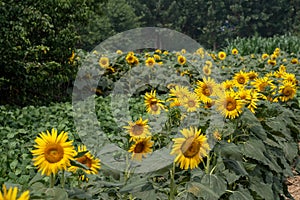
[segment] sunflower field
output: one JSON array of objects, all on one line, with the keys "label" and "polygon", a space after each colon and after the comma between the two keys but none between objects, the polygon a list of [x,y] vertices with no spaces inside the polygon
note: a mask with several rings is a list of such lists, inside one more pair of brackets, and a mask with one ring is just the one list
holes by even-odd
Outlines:
[{"label": "sunflower field", "polygon": [[[80,81],[74,87],[73,103],[53,103],[48,106],[15,108],[8,106],[0,106],[0,138],[2,142],[0,150],[0,184],[3,185],[0,195],[0,199],[94,199],[171,199],[194,199],[215,200],[219,199],[240,200],[262,199],[271,200],[292,198],[287,189],[286,178],[300,172],[300,162],[299,155],[300,113],[299,72],[300,58],[298,52],[287,52],[276,46],[271,52],[241,53],[242,46],[231,46],[223,51],[215,52],[200,48],[193,52],[183,49],[176,51],[169,51],[162,49],[149,49],[127,52],[120,51],[101,53],[96,50],[88,54],[82,55],[80,60],[87,60],[89,69],[97,71],[102,77],[93,88],[87,82],[92,79],[93,74],[79,74]],[[88,91],[87,99],[82,98],[82,90]],[[73,59],[80,55],[74,52]],[[91,114],[90,106],[95,113]],[[86,116],[93,116],[92,120]]]}]

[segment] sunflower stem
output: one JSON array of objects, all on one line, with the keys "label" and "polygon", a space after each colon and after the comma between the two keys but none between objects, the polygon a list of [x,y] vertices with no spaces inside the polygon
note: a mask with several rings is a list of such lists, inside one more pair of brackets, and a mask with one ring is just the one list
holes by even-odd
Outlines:
[{"label": "sunflower stem", "polygon": [[62,170],[61,184],[62,188],[64,188],[65,184],[65,170]]},{"label": "sunflower stem", "polygon": [[169,200],[175,200],[175,197],[176,187],[174,178],[175,174],[175,162],[173,162],[173,166],[171,170],[170,171],[170,177],[171,175],[170,179],[171,177],[170,184],[170,193]]},{"label": "sunflower stem", "polygon": [[54,187],[55,175],[52,173],[51,172],[50,179],[50,188],[53,188]]},{"label": "sunflower stem", "polygon": [[210,156],[208,153],[207,158],[206,165],[205,166],[205,170],[206,174],[209,174],[210,162]]}]

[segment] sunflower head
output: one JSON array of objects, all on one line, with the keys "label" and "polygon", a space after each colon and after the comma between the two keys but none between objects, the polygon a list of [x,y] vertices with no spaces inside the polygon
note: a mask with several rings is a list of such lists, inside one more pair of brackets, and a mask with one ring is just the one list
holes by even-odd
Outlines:
[{"label": "sunflower head", "polygon": [[216,102],[217,110],[221,112],[221,114],[227,118],[233,119],[239,116],[239,115],[242,111],[243,105],[243,101],[237,98],[237,95],[232,91],[226,91],[224,95],[220,97],[219,98]]},{"label": "sunflower head", "polygon": [[[75,158],[76,161],[86,166],[88,168],[86,169],[81,169],[87,174],[97,174],[99,169],[100,169],[101,165],[100,166],[100,161],[99,159],[94,157],[87,149],[85,145],[81,145],[77,147],[79,148],[78,149],[76,154],[75,157],[79,154],[83,152],[87,152],[85,154],[79,157]],[[76,172],[79,168],[76,166],[72,166],[67,169],[72,172]],[[80,177],[83,178],[85,177]]]},{"label": "sunflower head", "polygon": [[145,60],[146,66],[151,67],[153,67],[154,66],[156,62],[154,57],[148,57],[146,61]]},{"label": "sunflower head", "polygon": [[220,60],[224,60],[226,57],[226,53],[222,51],[218,53],[218,57]]},{"label": "sunflower head", "polygon": [[212,96],[215,92],[216,87],[217,85],[213,79],[209,77],[206,79],[204,76],[203,81],[199,81],[197,82],[197,86],[195,90],[195,92],[199,97],[200,100],[204,103],[211,102],[211,100],[210,96]]},{"label": "sunflower head", "polygon": [[184,65],[186,62],[186,58],[184,56],[180,55],[177,57],[177,60],[180,65]]},{"label": "sunflower head", "polygon": [[144,122],[142,118],[138,118],[140,119],[134,122],[129,122],[129,126],[124,126],[124,127],[130,135],[132,137],[145,137],[149,135],[150,135],[149,126],[148,124],[147,126],[148,120],[149,119],[144,120]]},{"label": "sunflower head", "polygon": [[233,51],[231,52],[233,55],[237,55],[238,54],[238,50],[235,48],[231,50]]},{"label": "sunflower head", "polygon": [[211,67],[207,66],[209,65],[204,65],[202,69],[202,70],[204,74],[204,75],[209,76],[211,75]]},{"label": "sunflower head", "polygon": [[164,107],[162,103],[163,101],[158,99],[157,97],[156,99],[156,90],[152,90],[150,93],[146,92],[144,99],[145,99],[144,101],[146,108],[147,112],[151,114],[156,114],[158,115],[163,108],[164,110]]},{"label": "sunflower head", "polygon": [[234,79],[237,85],[240,86],[246,85],[249,79],[248,76],[248,74],[242,71],[239,72],[234,75]]},{"label": "sunflower head", "polygon": [[297,58],[293,58],[291,61],[292,64],[298,64],[299,62]]},{"label": "sunflower head", "polygon": [[264,60],[268,58],[269,56],[269,55],[265,53],[263,54],[262,55],[262,59]]},{"label": "sunflower head", "polygon": [[199,102],[200,104],[199,97],[194,93],[190,93],[189,95],[182,99],[183,100],[179,103],[182,105],[187,109],[187,112],[193,112],[197,110],[198,107],[199,109]]},{"label": "sunflower head", "polygon": [[141,138],[135,138],[133,139],[134,143],[130,148],[130,149],[127,151],[132,153],[132,159],[135,160],[141,161],[144,156],[145,158],[147,154],[152,152],[152,147],[154,143],[155,142],[151,141],[151,137],[143,137]]},{"label": "sunflower head", "polygon": [[281,86],[279,87],[279,91],[280,97],[279,97],[282,102],[289,101],[287,100],[293,99],[296,94],[296,85],[295,85],[291,82],[286,82]]},{"label": "sunflower head", "polygon": [[104,68],[108,68],[110,63],[109,62],[109,58],[105,57],[101,57],[99,60],[99,63],[100,67]]},{"label": "sunflower head", "polygon": [[190,129],[182,129],[181,132],[184,137],[185,138],[177,138],[173,139],[174,143],[170,154],[172,155],[176,155],[175,161],[173,161],[179,165],[181,169],[193,169],[197,167],[202,160],[203,162],[203,158],[207,156],[210,149],[210,148],[207,142],[207,137],[201,134],[201,130],[193,127],[190,127]]},{"label": "sunflower head", "polygon": [[[2,189],[2,193],[0,190],[0,200],[16,200],[16,199],[19,200],[29,200],[30,197],[29,190],[28,190],[24,192],[20,195],[18,195],[18,187],[13,187],[12,189],[12,187],[7,190],[6,186],[3,183]],[[19,198],[17,199],[17,196],[19,196]]]},{"label": "sunflower head", "polygon": [[60,170],[66,170],[69,165],[70,167],[70,161],[73,157],[75,153],[74,148],[72,145],[72,141],[68,141],[68,136],[66,132],[61,132],[58,136],[57,130],[53,129],[51,133],[47,130],[46,134],[43,132],[38,135],[40,136],[35,139],[36,145],[33,146],[37,149],[31,150],[33,157],[34,166],[36,166],[43,176],[43,174],[49,176],[52,174],[56,174]]}]

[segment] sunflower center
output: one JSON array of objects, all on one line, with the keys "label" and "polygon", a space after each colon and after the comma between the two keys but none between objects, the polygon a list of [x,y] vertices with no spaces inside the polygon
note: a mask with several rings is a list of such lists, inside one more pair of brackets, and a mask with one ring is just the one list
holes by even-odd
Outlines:
[{"label": "sunflower center", "polygon": [[159,108],[156,103],[154,104],[150,104],[151,110],[154,111],[158,111],[158,107]]},{"label": "sunflower center", "polygon": [[285,96],[290,96],[291,95],[293,91],[292,87],[288,86],[284,88],[282,92],[284,95]]},{"label": "sunflower center", "polygon": [[144,130],[143,126],[142,126],[138,124],[137,124],[132,127],[132,131],[134,135],[141,135],[142,134]]},{"label": "sunflower center", "polygon": [[137,144],[136,145],[134,149],[134,153],[142,153],[144,149],[145,146],[143,142],[141,142]]},{"label": "sunflower center", "polygon": [[56,163],[60,161],[63,157],[64,153],[63,147],[61,145],[57,144],[49,144],[45,149],[44,153],[45,157],[46,160],[50,163]]},{"label": "sunflower center", "polygon": [[259,89],[260,91],[264,91],[265,89],[268,85],[268,83],[264,82],[259,85]]},{"label": "sunflower center", "polygon": [[238,83],[240,84],[244,84],[245,82],[245,78],[243,77],[239,77],[237,80]]},{"label": "sunflower center", "polygon": [[202,92],[205,96],[210,96],[212,93],[212,88],[206,85],[206,86],[203,87]]},{"label": "sunflower center", "polygon": [[76,159],[76,160],[82,164],[86,165],[88,168],[91,168],[92,164],[92,160],[85,155],[81,157]]},{"label": "sunflower center", "polygon": [[189,100],[187,103],[188,107],[195,107],[196,106],[196,102],[192,100]]},{"label": "sunflower center", "polygon": [[201,146],[200,143],[200,142],[194,140],[194,137],[190,137],[186,139],[183,143],[181,147],[181,150],[184,156],[188,158],[191,158],[198,154]]},{"label": "sunflower center", "polygon": [[236,104],[235,100],[229,100],[226,105],[226,109],[229,111],[231,111],[235,109],[236,108]]}]

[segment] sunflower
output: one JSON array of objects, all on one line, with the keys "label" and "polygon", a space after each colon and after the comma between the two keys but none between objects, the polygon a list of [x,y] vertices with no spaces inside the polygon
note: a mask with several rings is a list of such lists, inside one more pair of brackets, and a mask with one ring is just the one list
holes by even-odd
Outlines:
[{"label": "sunflower", "polygon": [[283,76],[283,82],[290,82],[296,85],[297,83],[298,82],[296,77],[295,74],[289,73],[285,73]]},{"label": "sunflower", "polygon": [[204,65],[202,69],[202,70],[204,74],[204,75],[209,76],[211,75],[211,69],[208,65]]},{"label": "sunflower", "polygon": [[103,68],[108,68],[110,63],[109,62],[109,58],[105,57],[101,57],[99,60],[99,65]]},{"label": "sunflower", "polygon": [[[80,157],[76,158],[75,159],[75,160],[84,165],[89,169],[81,169],[87,174],[97,174],[99,169],[101,168],[100,161],[99,159],[94,157],[87,149],[85,145],[81,145],[77,147],[79,148],[78,149],[76,155],[83,152],[87,152],[85,154]],[[72,166],[67,169],[71,172],[75,172],[74,173],[80,168],[76,166]],[[84,179],[86,178],[82,177],[80,178]]]},{"label": "sunflower", "polygon": [[37,138],[35,139],[36,145],[34,145],[35,149],[31,151],[33,155],[34,166],[37,166],[42,175],[46,174],[48,177],[52,174],[56,174],[60,170],[66,170],[69,165],[70,167],[70,161],[73,157],[75,152],[72,143],[74,141],[67,141],[68,137],[67,133],[62,131],[58,136],[57,134],[57,130],[53,129],[52,130],[51,134],[47,129],[47,133],[41,132]]},{"label": "sunflower", "polygon": [[184,65],[186,62],[186,58],[184,56],[180,55],[177,57],[177,60],[180,65]]},{"label": "sunflower", "polygon": [[144,138],[135,138],[134,141],[135,143],[130,147],[131,148],[127,151],[132,153],[132,159],[136,160],[141,161],[144,156],[145,158],[147,154],[152,152],[152,147],[154,143],[155,142],[151,141],[151,137],[146,137]]},{"label": "sunflower", "polygon": [[293,99],[296,94],[296,85],[295,85],[291,82],[286,82],[281,86],[279,87],[279,91],[280,97],[279,97],[282,102],[289,101],[287,100]]},{"label": "sunflower", "polygon": [[255,79],[255,81],[251,83],[255,88],[258,92],[264,92],[266,91],[268,87],[272,90],[273,90],[277,87],[273,84],[273,80],[272,80],[267,77],[261,77],[263,78],[259,78]]},{"label": "sunflower", "polygon": [[269,64],[273,66],[277,65],[276,64],[276,60],[269,59],[268,61],[268,65]]},{"label": "sunflower", "polygon": [[236,85],[241,86],[242,86],[246,85],[249,79],[248,76],[248,74],[242,71],[241,71],[237,73],[236,73],[233,78],[234,78]]},{"label": "sunflower", "polygon": [[227,80],[223,82],[222,81],[222,85],[225,90],[231,90],[234,86],[234,81],[232,80]]},{"label": "sunflower", "polygon": [[7,188],[6,187],[3,183],[2,189],[2,193],[0,190],[0,200],[29,200],[30,196],[29,194],[29,190],[26,191],[22,193],[19,197],[20,198],[17,198],[18,188],[18,187],[9,188],[7,192]]},{"label": "sunflower", "polygon": [[204,103],[211,102],[211,100],[210,95],[211,97],[214,93],[214,89],[215,90],[217,84],[215,83],[214,79],[213,79],[209,77],[206,79],[204,76],[203,81],[198,81],[197,84],[197,88],[196,86],[195,92],[199,97],[200,100]]},{"label": "sunflower", "polygon": [[175,87],[170,89],[170,91],[169,95],[173,97],[177,97],[178,99],[182,99],[190,94],[190,90],[189,92],[188,87],[177,85]]},{"label": "sunflower", "polygon": [[116,54],[120,54],[119,55],[123,54],[122,50],[116,50]]},{"label": "sunflower", "polygon": [[274,76],[277,78],[283,78],[285,76],[286,72],[286,67],[284,65],[280,65],[279,69],[278,70],[274,72]]},{"label": "sunflower", "polygon": [[254,71],[251,71],[247,73],[248,79],[250,80],[254,80],[258,77],[258,73]]},{"label": "sunflower", "polygon": [[157,49],[156,48],[155,53],[160,54],[163,52],[159,49]]},{"label": "sunflower", "polygon": [[238,54],[238,50],[235,48],[234,49],[233,48],[231,52],[233,55],[237,55]]},{"label": "sunflower", "polygon": [[125,59],[128,64],[132,65],[137,63],[138,59],[134,54],[133,52],[129,52],[126,56],[126,58]]},{"label": "sunflower", "polygon": [[299,62],[297,58],[293,58],[291,61],[292,64],[298,64]]},{"label": "sunflower", "polygon": [[193,112],[197,110],[198,107],[199,109],[199,99],[198,95],[194,93],[191,93],[183,99],[181,103],[187,110],[187,112]]},{"label": "sunflower", "polygon": [[207,142],[207,138],[205,135],[199,134],[201,133],[201,129],[198,130],[197,128],[190,127],[190,129],[183,129],[180,131],[184,137],[182,138],[175,138],[173,139],[174,143],[170,154],[173,155],[177,155],[174,161],[176,163],[179,165],[181,169],[192,169],[196,168],[199,164],[199,163],[203,161],[203,158],[207,156],[210,149],[209,145]]},{"label": "sunflower", "polygon": [[240,113],[242,112],[243,102],[242,100],[239,100],[234,92],[230,91],[231,92],[227,92],[217,100],[216,101],[217,110],[219,111],[227,118],[233,119],[239,116]]},{"label": "sunflower", "polygon": [[147,58],[146,62],[145,60],[146,66],[151,67],[153,67],[154,66],[156,62],[154,58],[152,57],[148,57],[150,58]]},{"label": "sunflower", "polygon": [[264,60],[269,57],[269,55],[265,53],[263,54],[262,55],[262,59]]},{"label": "sunflower", "polygon": [[237,96],[240,100],[244,100],[246,101],[251,99],[251,90],[243,88],[239,88],[239,91],[237,92]]},{"label": "sunflower", "polygon": [[258,97],[259,99],[259,93],[257,91],[253,90],[251,90],[250,95],[251,97],[249,103],[247,107],[252,113],[255,113],[255,109],[257,109],[257,102],[259,101]]},{"label": "sunflower", "polygon": [[218,53],[218,57],[220,60],[224,60],[226,57],[226,53],[222,51]]},{"label": "sunflower", "polygon": [[152,114],[156,115],[155,114],[159,115],[162,108],[163,110],[164,108],[164,107],[162,103],[163,101],[158,99],[157,97],[156,99],[156,90],[152,90],[149,94],[147,91],[144,97],[145,101],[144,99],[145,106],[146,104],[146,109],[148,113]]},{"label": "sunflower", "polygon": [[149,119],[147,119],[143,121],[141,117],[140,119],[134,122],[129,122],[129,126],[124,126],[123,128],[127,129],[127,130],[131,137],[147,137],[145,136],[150,135],[149,126],[148,124],[147,126],[148,120]]}]

